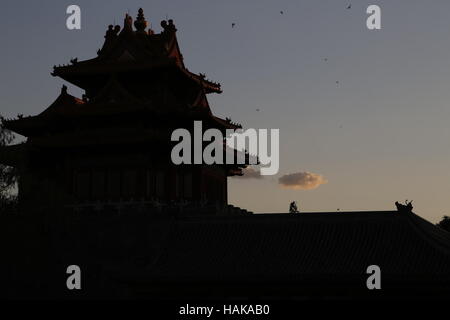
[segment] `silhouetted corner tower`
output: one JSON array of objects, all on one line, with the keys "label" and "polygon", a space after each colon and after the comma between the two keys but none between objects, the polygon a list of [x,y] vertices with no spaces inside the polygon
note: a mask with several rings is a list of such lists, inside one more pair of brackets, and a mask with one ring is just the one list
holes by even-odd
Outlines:
[{"label": "silhouetted corner tower", "polygon": [[214,207],[219,211],[227,206],[227,177],[242,174],[241,169],[246,165],[173,165],[170,156],[172,145],[170,141],[172,131],[177,128],[185,128],[192,131],[194,120],[202,120],[204,130],[217,127],[225,135],[226,128],[236,130],[242,126],[212,115],[206,94],[222,92],[220,84],[207,80],[204,75],[192,73],[185,67],[176,36],[176,28],[172,20],[161,22],[162,30],[160,34],[148,29],[143,10],[139,9],[136,21],[126,14],[123,27],[110,25],[106,31],[104,43],[95,58],[83,61],[72,59],[70,65],[54,66],[53,74],[86,91],[81,100],[70,95],[65,85],[56,99],[46,110],[35,116],[6,120],[6,127],[28,138],[26,143],[4,148],[1,162],[20,168],[19,196],[22,203],[46,207],[100,207],[112,204],[151,204],[158,207],[183,203]]}]

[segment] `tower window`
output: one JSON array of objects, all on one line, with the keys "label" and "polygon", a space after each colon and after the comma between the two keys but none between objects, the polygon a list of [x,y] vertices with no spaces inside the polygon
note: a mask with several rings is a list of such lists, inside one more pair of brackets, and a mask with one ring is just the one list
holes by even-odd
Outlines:
[{"label": "tower window", "polygon": [[89,199],[90,191],[90,172],[88,171],[76,171],[75,174],[74,185],[75,183],[74,189],[75,197],[79,200],[87,200]]},{"label": "tower window", "polygon": [[119,198],[121,194],[121,179],[120,172],[115,170],[112,170],[108,172],[108,177],[107,189],[108,197],[115,199]]},{"label": "tower window", "polygon": [[160,198],[163,198],[165,194],[164,189],[164,175],[163,171],[157,171],[156,174],[155,180],[156,192],[156,196]]},{"label": "tower window", "polygon": [[106,177],[105,171],[99,171],[97,170],[93,172],[92,179],[92,195],[94,200],[103,199],[105,195],[105,191]]},{"label": "tower window", "polygon": [[123,180],[123,196],[126,198],[131,198],[136,196],[136,190],[137,176],[136,171],[132,170],[126,170],[124,171]]},{"label": "tower window", "polygon": [[183,189],[184,197],[187,199],[191,199],[193,195],[192,194],[193,188],[192,184],[193,184],[192,178],[192,174],[191,172],[187,172],[184,174]]}]

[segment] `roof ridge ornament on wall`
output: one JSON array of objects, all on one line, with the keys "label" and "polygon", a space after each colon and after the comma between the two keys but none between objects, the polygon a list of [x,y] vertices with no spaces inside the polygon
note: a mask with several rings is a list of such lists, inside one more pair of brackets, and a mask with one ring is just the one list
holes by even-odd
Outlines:
[{"label": "roof ridge ornament on wall", "polygon": [[395,204],[399,213],[412,213],[413,208],[412,203],[412,201],[405,200],[405,204],[402,204],[397,201],[396,200]]}]

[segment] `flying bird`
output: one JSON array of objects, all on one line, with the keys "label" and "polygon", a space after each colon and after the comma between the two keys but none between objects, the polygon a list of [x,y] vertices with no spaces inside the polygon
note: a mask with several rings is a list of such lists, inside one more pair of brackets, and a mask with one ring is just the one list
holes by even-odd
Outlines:
[{"label": "flying bird", "polygon": [[347,7],[347,9],[351,9],[352,5],[353,4],[349,4]]},{"label": "flying bird", "polygon": [[279,11],[281,12],[279,13],[283,15],[285,13],[283,11]]},{"label": "flying bird", "polygon": [[232,23],[232,28],[234,28],[236,24],[234,23]]}]

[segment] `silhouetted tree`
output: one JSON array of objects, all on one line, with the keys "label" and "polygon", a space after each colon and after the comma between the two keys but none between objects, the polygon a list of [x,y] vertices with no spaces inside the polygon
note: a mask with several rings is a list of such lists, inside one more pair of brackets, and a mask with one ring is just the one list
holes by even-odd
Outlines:
[{"label": "silhouetted tree", "polygon": [[297,203],[294,201],[290,203],[289,212],[290,213],[299,213],[298,206],[297,208]]},{"label": "silhouetted tree", "polygon": [[[17,181],[17,172],[14,168],[0,164],[0,211],[4,211],[12,207],[15,203],[17,199],[11,194],[11,190],[15,185]],[[4,129],[4,118],[0,116],[0,148],[5,146],[11,143],[14,139],[14,135],[8,130]]]},{"label": "silhouetted tree", "polygon": [[436,225],[441,228],[449,232],[450,232],[450,217],[448,216],[443,216],[442,220],[438,223]]}]

